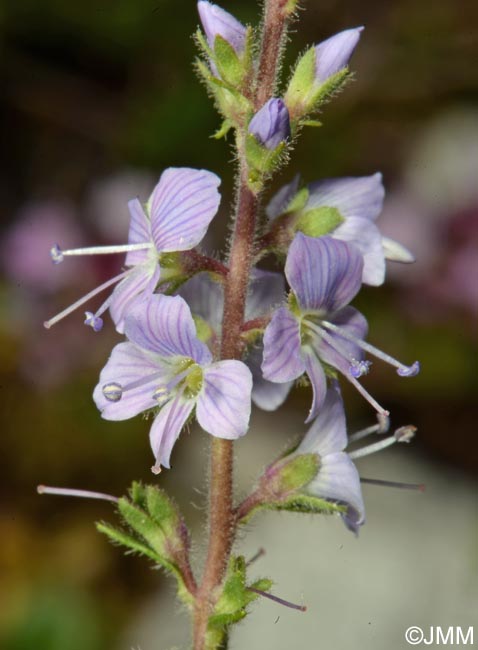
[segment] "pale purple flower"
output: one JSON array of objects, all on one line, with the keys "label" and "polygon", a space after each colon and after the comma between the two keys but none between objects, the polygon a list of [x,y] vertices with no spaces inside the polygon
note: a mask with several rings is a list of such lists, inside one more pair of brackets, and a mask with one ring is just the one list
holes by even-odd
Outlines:
[{"label": "pale purple flower", "polygon": [[313,402],[307,421],[311,421],[318,413],[325,399],[327,383],[324,363],[341,372],[380,413],[387,413],[367,392],[358,381],[359,377],[368,372],[370,362],[364,360],[364,352],[368,352],[396,367],[400,376],[414,376],[419,370],[418,361],[408,367],[364,341],[368,328],[367,321],[359,311],[348,305],[360,289],[362,279],[363,259],[358,249],[354,246],[329,237],[313,238],[298,233],[290,247],[285,267],[285,273],[292,291],[288,304],[276,310],[264,334],[264,357],[262,368],[264,377],[270,381],[281,383],[291,381],[306,373],[312,385],[313,393]]},{"label": "pale purple flower", "polygon": [[44,324],[49,327],[82,305],[98,293],[117,283],[112,293],[95,313],[87,312],[85,323],[98,332],[104,324],[101,316],[108,308],[118,331],[123,333],[125,314],[132,301],[138,297],[152,295],[161,277],[160,254],[193,249],[202,239],[219,206],[220,195],[217,189],[221,180],[212,172],[187,168],[169,168],[163,172],[145,208],[136,197],[128,203],[131,218],[127,245],[123,245],[63,250],[57,244],[52,248],[51,255],[54,263],[59,263],[67,256],[126,253],[125,265],[127,269],[91,292]]},{"label": "pale purple flower", "polygon": [[239,56],[243,53],[245,46],[246,28],[233,16],[217,5],[201,0],[197,6],[202,25],[210,48],[214,50],[215,37],[219,35],[231,45]]},{"label": "pale purple flower", "polygon": [[[212,280],[208,273],[201,273],[196,275],[182,286],[179,293],[187,302],[196,320],[201,319],[205,336],[203,340],[207,342],[210,348],[214,349],[219,343],[221,335],[224,300],[223,288],[221,284]],[[267,315],[278,305],[283,301],[285,288],[282,274],[254,269],[252,273],[245,309],[245,321],[252,320]],[[252,400],[260,408],[267,411],[276,410],[285,400],[294,382],[288,382],[281,384],[268,381],[262,376],[261,365],[263,354],[263,348],[262,341],[256,341],[247,348],[244,358],[244,362],[252,372],[253,379]]]},{"label": "pale purple flower", "polygon": [[[330,224],[330,231],[326,233],[336,239],[352,243],[360,250],[364,261],[362,281],[367,284],[377,286],[384,282],[385,274],[385,259],[404,262],[411,262],[415,259],[404,247],[390,239],[382,237],[375,222],[382,210],[385,193],[381,173],[376,173],[370,176],[327,179],[312,183],[307,186],[308,198],[305,205],[295,216],[296,221],[312,210],[317,211],[316,222],[320,221],[320,209],[332,208],[336,210],[340,219],[336,225]],[[272,221],[287,210],[287,206],[297,193],[299,184],[299,177],[295,177],[292,182],[280,189],[268,205],[267,214]]]},{"label": "pale purple flower", "polygon": [[329,78],[344,69],[348,64],[350,58],[360,38],[360,35],[364,28],[359,27],[342,31],[315,46],[316,64],[316,83],[321,84],[325,82]]},{"label": "pale purple flower", "polygon": [[305,491],[314,496],[347,505],[347,512],[342,515],[344,521],[348,528],[357,533],[359,527],[365,523],[365,508],[362,495],[359,473],[348,454],[344,451],[348,443],[344,408],[339,387],[335,383],[327,391],[321,411],[317,417],[294,453],[296,455],[316,453],[319,458],[319,469],[315,478],[306,486]]},{"label": "pale purple flower", "polygon": [[234,439],[246,434],[250,415],[252,379],[249,369],[240,361],[230,360],[215,362],[206,344],[197,337],[196,328],[188,304],[179,296],[152,295],[148,300],[137,300],[129,309],[125,319],[125,333],[128,341],[115,346],[94,391],[94,399],[104,418],[110,420],[125,420],[143,412],[159,408],[150,430],[150,441],[156,461],[153,471],[159,472],[161,466],[170,467],[170,451],[194,409],[198,422],[203,429],[214,436],[227,439]]},{"label": "pale purple flower", "polygon": [[272,98],[255,114],[249,124],[248,131],[266,148],[272,150],[276,148],[290,137],[290,123],[288,110],[284,102],[279,98]]},{"label": "pale purple flower", "polygon": [[388,430],[389,424],[388,418],[380,418],[377,424],[369,427],[347,437],[347,431],[344,407],[338,383],[334,381],[327,391],[321,411],[295,451],[293,455],[316,453],[319,458],[319,467],[317,475],[304,489],[309,494],[347,506],[347,511],[341,516],[349,529],[356,533],[365,522],[365,509],[362,494],[359,474],[352,460],[380,451],[398,442],[409,442],[415,433],[415,427],[411,426],[400,427],[394,434],[376,442],[348,453],[344,451],[348,445],[375,433],[383,434]]}]

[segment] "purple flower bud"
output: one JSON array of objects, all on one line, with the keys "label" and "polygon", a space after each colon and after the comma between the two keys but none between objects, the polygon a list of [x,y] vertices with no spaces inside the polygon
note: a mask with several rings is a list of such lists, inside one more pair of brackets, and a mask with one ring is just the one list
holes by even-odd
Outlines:
[{"label": "purple flower bud", "polygon": [[231,45],[238,55],[243,53],[245,45],[246,28],[233,16],[218,6],[204,0],[201,0],[198,4],[198,11],[203,28],[206,35],[209,46],[214,50],[214,42],[217,35],[221,36]]},{"label": "purple flower bud", "polygon": [[359,40],[363,27],[349,29],[336,34],[315,47],[316,57],[316,80],[320,83],[324,83],[328,78],[337,73],[347,66],[350,58]]},{"label": "purple flower bud", "polygon": [[278,98],[271,98],[254,116],[249,125],[249,132],[265,147],[270,150],[274,149],[282,142],[288,139],[290,135],[290,129],[289,112],[284,102]]}]

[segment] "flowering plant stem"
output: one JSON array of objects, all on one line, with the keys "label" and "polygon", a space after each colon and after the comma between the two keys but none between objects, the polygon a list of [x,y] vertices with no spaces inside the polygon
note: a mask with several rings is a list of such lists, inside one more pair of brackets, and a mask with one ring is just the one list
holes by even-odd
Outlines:
[{"label": "flowering plant stem", "polygon": [[[214,601],[214,591],[223,579],[235,536],[237,520],[235,514],[233,498],[233,441],[213,437],[211,441],[209,510],[209,541],[203,577],[197,592],[194,619],[193,650],[214,650],[206,645],[207,624]],[[238,133],[239,175],[234,229],[229,258],[229,272],[226,279],[224,293],[225,297],[222,330],[221,359],[238,359],[241,355],[241,331],[244,324],[245,304],[254,252],[256,221],[260,197],[248,185],[249,169],[240,143],[245,134]],[[259,109],[273,93],[280,63],[280,55],[286,32],[287,20],[290,12],[286,8],[289,0],[265,0],[261,53],[254,93],[254,105]]]}]

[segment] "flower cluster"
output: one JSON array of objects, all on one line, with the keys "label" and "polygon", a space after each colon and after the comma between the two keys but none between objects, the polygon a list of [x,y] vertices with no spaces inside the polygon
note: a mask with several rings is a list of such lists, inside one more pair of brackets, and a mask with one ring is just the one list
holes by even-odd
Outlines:
[{"label": "flower cluster", "polygon": [[[407,366],[366,341],[368,325],[364,316],[350,304],[363,284],[378,285],[384,283],[386,259],[410,263],[414,258],[402,245],[382,237],[375,222],[382,209],[384,190],[380,173],[365,177],[320,180],[303,186],[298,177],[279,190],[265,207],[265,217],[254,234],[254,264],[272,252],[284,266],[284,275],[255,267],[250,269],[248,290],[239,331],[240,354],[234,359],[221,356],[221,337],[228,324],[224,319],[225,292],[232,273],[225,262],[207,256],[198,248],[220,205],[219,178],[212,172],[187,168],[166,168],[145,204],[135,197],[128,203],[131,217],[128,242],[115,246],[63,250],[56,244],[50,252],[55,265],[69,256],[126,253],[123,271],[45,323],[48,328],[107,288],[117,285],[98,309],[85,312],[85,323],[97,332],[103,328],[103,315],[108,309],[116,329],[126,340],[115,346],[94,391],[94,399],[105,420],[125,420],[141,413],[153,414],[149,440],[155,457],[154,472],[169,466],[172,449],[183,427],[193,418],[211,435],[231,440],[243,436],[248,431],[251,403],[272,412],[284,402],[295,381],[305,377],[312,390],[312,403],[306,419],[312,426],[290,458],[316,454],[318,461],[303,487],[306,493],[348,506],[344,519],[354,531],[365,521],[359,478],[350,455],[344,452],[347,441],[344,412],[338,384],[339,376],[352,383],[384,419],[389,413],[366,390],[358,379],[370,371],[368,354],[393,366],[401,377],[414,376],[419,370],[418,362]],[[347,80],[349,59],[360,38],[362,27],[346,30],[309,49],[298,61],[283,97],[270,96],[262,106],[254,103],[249,81],[256,71],[254,32],[219,7],[203,0],[197,4],[204,32],[197,35],[203,55],[197,67],[208,86],[225,121],[221,134],[235,128],[249,191],[259,203],[266,181],[284,160],[282,155],[323,102]],[[409,437],[393,435],[393,441]]]}]

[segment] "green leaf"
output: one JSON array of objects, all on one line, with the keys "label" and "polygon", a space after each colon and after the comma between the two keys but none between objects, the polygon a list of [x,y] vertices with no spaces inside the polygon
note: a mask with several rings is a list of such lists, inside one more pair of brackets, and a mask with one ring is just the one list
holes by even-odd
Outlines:
[{"label": "green leaf", "polygon": [[305,211],[296,222],[294,226],[295,230],[301,232],[310,237],[319,237],[328,234],[337,228],[344,220],[338,209],[334,207],[323,206]]}]

